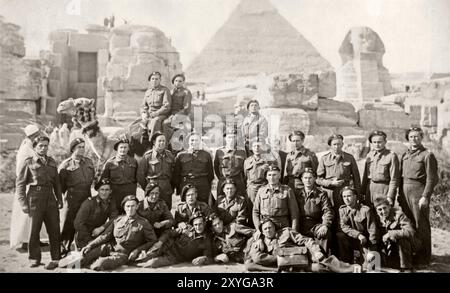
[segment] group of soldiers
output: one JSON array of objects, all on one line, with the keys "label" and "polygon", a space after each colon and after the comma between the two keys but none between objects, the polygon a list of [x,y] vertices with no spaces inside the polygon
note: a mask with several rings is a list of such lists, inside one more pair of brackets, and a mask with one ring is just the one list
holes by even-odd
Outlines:
[{"label": "group of soldiers", "polygon": [[[47,154],[49,137],[40,135],[32,138],[33,154],[20,163],[16,186],[16,195],[24,213],[29,214],[31,225],[28,246],[30,265],[35,268],[41,264],[41,255],[39,233],[44,222],[49,236],[51,262],[46,265],[47,270],[66,266],[65,257],[72,249],[81,252],[81,266],[97,270],[111,270],[127,263],[154,268],[189,261],[194,265],[234,262],[245,262],[248,269],[255,270],[277,267],[277,249],[290,246],[305,246],[311,262],[320,262],[330,255],[336,255],[342,262],[366,264],[378,251],[384,265],[407,271],[429,264],[431,255],[431,231],[429,219],[429,203],[431,194],[438,180],[436,158],[422,145],[423,131],[416,127],[406,130],[406,139],[411,147],[399,159],[394,152],[386,149],[387,135],[381,131],[373,131],[368,138],[371,146],[361,178],[354,156],[343,151],[343,135],[333,134],[327,140],[330,150],[318,160],[316,154],[304,146],[305,134],[297,129],[287,136],[294,150],[287,153],[267,144],[268,128],[267,120],[260,114],[258,101],[252,99],[247,105],[248,115],[242,123],[241,138],[235,127],[225,130],[225,146],[216,150],[214,156],[202,148],[202,134],[194,131],[185,138],[189,147],[177,153],[168,149],[169,136],[163,126],[177,113],[190,111],[190,91],[183,86],[184,76],[178,75],[173,78],[174,88],[171,92],[159,83],[161,76],[158,72],[149,75],[149,89],[145,95],[142,111],[146,124],[139,139],[148,141],[137,160],[133,155],[133,139],[122,138],[114,144],[115,155],[106,161],[97,179],[93,162],[85,156],[86,141],[80,137],[72,140],[69,148],[71,156],[59,165]],[[59,211],[65,202],[67,213],[61,232],[59,224]],[[171,211],[173,193],[180,196],[181,202]],[[136,193],[138,186],[145,191],[143,200],[138,200]],[[214,177],[218,181],[216,197],[211,194]],[[246,142],[241,150],[237,142],[240,138]],[[91,195],[92,186],[99,194]]]}]

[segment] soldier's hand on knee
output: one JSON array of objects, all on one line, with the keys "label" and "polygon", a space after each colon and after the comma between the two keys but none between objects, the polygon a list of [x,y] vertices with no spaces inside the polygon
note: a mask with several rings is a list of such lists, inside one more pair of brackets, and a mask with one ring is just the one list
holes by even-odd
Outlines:
[{"label": "soldier's hand on knee", "polygon": [[367,243],[367,239],[363,234],[359,234],[358,237],[359,242],[360,240],[361,245],[365,245]]},{"label": "soldier's hand on knee", "polygon": [[92,232],[91,236],[94,237],[96,237],[102,233],[105,229],[105,228],[101,226],[96,228],[92,231]]},{"label": "soldier's hand on knee", "polygon": [[86,246],[81,249],[81,253],[82,255],[86,255],[91,249],[91,247],[87,246]]},{"label": "soldier's hand on knee", "polygon": [[321,262],[325,257],[323,253],[321,252],[317,252],[314,254],[314,258],[317,262]]},{"label": "soldier's hand on knee", "polygon": [[215,261],[217,262],[228,263],[229,261],[229,260],[228,256],[224,253],[220,254],[215,257]]},{"label": "soldier's hand on knee", "polygon": [[421,209],[423,208],[427,208],[429,203],[428,199],[425,197],[421,197],[418,204],[419,204],[419,208]]},{"label": "soldier's hand on knee", "polygon": [[199,266],[205,264],[207,261],[207,257],[205,256],[202,256],[198,257],[192,260],[192,264],[196,266]]},{"label": "soldier's hand on knee", "polygon": [[325,237],[328,231],[328,227],[326,225],[322,225],[317,231],[317,237],[321,238]]},{"label": "soldier's hand on knee", "polygon": [[130,254],[128,258],[130,260],[128,261],[132,261],[136,260],[140,253],[141,252],[137,250],[133,250]]}]

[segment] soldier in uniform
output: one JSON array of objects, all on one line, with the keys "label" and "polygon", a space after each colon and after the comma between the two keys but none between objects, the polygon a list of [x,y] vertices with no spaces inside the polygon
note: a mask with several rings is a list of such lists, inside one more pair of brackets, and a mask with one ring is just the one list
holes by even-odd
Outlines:
[{"label": "soldier in uniform", "polygon": [[304,186],[296,196],[298,206],[300,213],[300,232],[304,235],[315,239],[327,254],[329,250],[329,243],[331,240],[331,228],[334,217],[334,212],[326,192],[318,188],[315,183],[316,178],[316,174],[312,168],[306,167],[301,176],[302,182]]},{"label": "soldier in uniform", "polygon": [[232,179],[225,179],[220,187],[221,192],[216,202],[214,209],[224,222],[225,226],[233,222],[244,225],[247,224],[249,215],[248,205],[248,201],[242,196],[238,193],[235,181]]},{"label": "soldier in uniform", "polygon": [[177,225],[177,228],[184,229],[188,226],[189,220],[195,211],[199,211],[207,217],[211,212],[210,207],[206,203],[197,200],[198,196],[198,191],[197,187],[191,184],[189,184],[184,186],[181,195],[181,203],[179,203],[175,211],[175,221]]},{"label": "soldier in uniform", "polygon": [[430,263],[431,253],[431,230],[429,216],[430,208],[429,204],[431,195],[438,181],[438,168],[436,159],[433,153],[432,153],[422,145],[423,131],[417,127],[413,127],[406,131],[406,138],[409,142],[410,146],[408,151],[404,153],[401,159],[402,188],[399,194],[401,198],[399,200],[401,207],[408,217],[414,222],[418,237],[422,244],[421,248],[417,253],[414,261],[417,266],[425,266]]},{"label": "soldier in uniform", "polygon": [[155,268],[172,265],[177,263],[190,261],[195,266],[207,265],[213,263],[213,250],[211,238],[207,233],[206,226],[206,217],[200,212],[195,212],[189,220],[190,224],[186,229],[171,230],[164,241],[160,254],[155,256],[154,252],[149,252],[146,257],[142,258],[137,266]]},{"label": "soldier in uniform", "polygon": [[276,253],[279,248],[293,246],[306,246],[311,257],[314,262],[321,262],[325,257],[321,250],[320,246],[316,244],[312,238],[306,237],[290,228],[286,227],[280,230],[277,230],[276,225],[270,218],[264,218],[259,224],[258,230],[250,241],[250,248],[246,255],[246,267],[248,271],[263,270],[269,270],[269,268],[277,267],[277,260]]},{"label": "soldier in uniform", "polygon": [[150,135],[153,135],[157,131],[162,132],[162,123],[167,117],[170,112],[171,108],[172,101],[169,89],[161,84],[161,73],[157,72],[153,72],[148,76],[149,83],[149,87],[145,93],[144,99],[142,104],[142,108],[148,112],[149,118],[148,127]]},{"label": "soldier in uniform", "polygon": [[411,272],[413,267],[413,253],[415,245],[415,232],[414,225],[403,212],[394,208],[386,198],[381,197],[374,200],[374,204],[378,217],[381,239],[380,248],[382,259],[382,265],[393,268],[399,269],[407,272]]},{"label": "soldier in uniform", "polygon": [[61,187],[56,162],[51,157],[47,156],[49,142],[49,138],[45,136],[39,136],[34,139],[32,144],[34,151],[33,156],[29,157],[23,162],[16,180],[16,196],[21,206],[24,213],[29,215],[31,222],[31,230],[29,236],[28,246],[30,266],[35,267],[39,266],[41,261],[41,253],[39,235],[43,222],[49,235],[50,251],[52,261],[46,265],[46,269],[53,269],[57,267],[57,263],[60,258],[60,240],[59,211],[63,206],[61,191]]},{"label": "soldier in uniform", "polygon": [[374,256],[371,252],[377,250],[378,233],[375,216],[371,208],[360,203],[357,198],[357,190],[347,186],[342,189],[342,196],[345,204],[339,208],[340,230],[337,234],[337,238],[339,250],[339,259],[345,262],[353,264],[354,262],[354,250],[359,250],[363,259],[359,259],[360,264],[372,260]]},{"label": "soldier in uniform", "polygon": [[209,216],[209,222],[211,226],[213,235],[213,249],[214,261],[218,263],[227,263],[231,261],[240,263],[244,263],[244,248],[247,241],[253,234],[256,230],[247,227],[244,225],[233,222],[227,225],[223,221],[219,214],[214,213]]},{"label": "soldier in uniform", "polygon": [[125,211],[125,214],[118,217],[114,220],[112,224],[108,226],[104,232],[81,250],[83,257],[81,261],[81,267],[88,267],[90,264],[90,268],[97,271],[106,270],[112,270],[125,264],[129,261],[135,261],[141,252],[150,248],[158,241],[151,225],[148,221],[137,214],[138,200],[134,195],[125,196],[122,202],[122,207]]},{"label": "soldier in uniform", "polygon": [[370,134],[368,139],[371,144],[372,149],[367,156],[362,181],[361,193],[365,194],[364,202],[371,206],[377,197],[387,198],[391,205],[394,205],[399,179],[399,162],[396,154],[390,150],[386,149],[386,133],[377,130]]},{"label": "soldier in uniform", "polygon": [[315,173],[317,170],[318,164],[318,160],[315,153],[304,147],[303,144],[305,138],[305,134],[301,131],[293,131],[288,135],[289,140],[293,145],[295,150],[290,152],[286,157],[284,182],[294,191],[297,195],[303,187],[303,184],[301,179],[301,175],[306,167],[312,168]]},{"label": "soldier in uniform", "polygon": [[246,188],[244,172],[244,163],[246,158],[246,154],[245,150],[241,150],[237,149],[237,130],[233,129],[227,129],[225,136],[225,146],[218,149],[217,150],[214,157],[214,170],[216,175],[218,179],[217,187],[217,197],[221,192],[221,187],[226,178],[232,178],[236,184],[238,194],[246,197]]},{"label": "soldier in uniform", "polygon": [[260,188],[255,199],[253,209],[253,222],[255,227],[259,227],[262,219],[268,217],[275,223],[278,229],[289,227],[296,231],[299,231],[299,210],[295,196],[292,190],[289,186],[280,184],[279,180],[281,172],[278,166],[271,165],[266,172],[266,177],[268,184]]},{"label": "soldier in uniform", "polygon": [[75,242],[77,249],[81,249],[106,230],[106,229],[118,215],[118,213],[115,201],[111,197],[111,182],[105,178],[100,180],[96,184],[94,189],[98,191],[98,195],[94,197],[90,197],[83,202],[74,220],[75,236]]},{"label": "soldier in uniform", "polygon": [[268,138],[268,142],[270,149],[270,151],[275,153],[279,156],[281,163],[280,170],[281,168],[281,179],[284,180],[285,176],[285,165],[287,156],[287,152],[283,151],[281,148],[281,143],[280,138],[276,137],[271,139]]},{"label": "soldier in uniform", "polygon": [[265,172],[267,171],[270,165],[278,165],[278,162],[265,154],[265,144],[260,138],[256,138],[251,142],[251,146],[253,151],[253,155],[247,158],[244,163],[244,174],[247,180],[247,194],[249,199],[251,203],[254,203],[255,198],[258,191],[262,186],[266,184]]},{"label": "soldier in uniform", "polygon": [[75,233],[74,220],[83,202],[91,196],[91,188],[94,178],[95,172],[93,162],[88,158],[84,156],[85,152],[85,141],[81,138],[76,138],[70,142],[70,147],[71,157],[70,157],[62,162],[59,167],[59,174],[61,185],[62,193],[65,194],[64,199],[67,206],[67,211],[61,234],[62,248],[62,254],[63,256],[70,252]]},{"label": "soldier in uniform", "polygon": [[157,236],[160,237],[165,231],[169,230],[174,226],[175,222],[174,218],[166,204],[164,200],[160,199],[161,189],[157,183],[149,183],[145,190],[145,197],[143,201],[140,201],[137,213],[142,217],[148,220],[153,227]]},{"label": "soldier in uniform", "polygon": [[121,203],[124,197],[128,195],[135,195],[137,186],[136,175],[138,165],[136,160],[128,155],[129,147],[129,139],[123,138],[114,143],[114,150],[117,151],[116,155],[107,160],[106,164],[104,165],[101,177],[110,179],[112,191],[112,199],[116,201],[116,205],[120,213],[123,213]]},{"label": "soldier in uniform", "polygon": [[170,211],[172,204],[172,196],[173,192],[172,183],[172,175],[174,170],[175,160],[171,152],[166,149],[166,138],[161,132],[156,132],[151,136],[150,144],[152,149],[146,152],[143,159],[139,162],[137,172],[137,180],[142,189],[145,189],[148,183],[157,183],[160,189],[161,200],[164,200]]},{"label": "soldier in uniform", "polygon": [[187,138],[189,143],[189,147],[188,149],[177,154],[175,161],[174,179],[178,195],[185,185],[192,184],[198,189],[198,200],[207,203],[211,202],[211,184],[214,177],[213,165],[211,155],[206,151],[201,148],[201,138],[200,134],[196,132],[192,132]]},{"label": "soldier in uniform", "polygon": [[250,148],[251,148],[250,142],[257,138],[261,138],[264,142],[268,135],[268,123],[265,117],[259,113],[260,108],[258,100],[251,100],[247,103],[247,107],[248,115],[244,119],[242,123],[242,133],[244,140],[245,149],[247,153],[248,158],[251,154]]},{"label": "soldier in uniform", "polygon": [[[185,76],[182,74],[176,74],[172,79],[172,83],[174,87],[171,92],[172,105],[169,113],[169,117],[163,122],[164,133],[166,134],[167,139],[171,139],[173,132],[173,128],[178,128],[177,122],[181,122],[185,120],[185,117],[189,116],[191,108],[192,95],[189,89],[185,88]],[[176,116],[181,115],[181,118]]]},{"label": "soldier in uniform", "polygon": [[149,141],[149,134],[148,127],[149,115],[148,111],[144,109],[140,109],[141,113],[141,117],[132,122],[128,127],[128,132],[130,136],[130,149],[129,154],[132,158],[136,155],[139,158],[141,158],[147,150],[151,148]]},{"label": "soldier in uniform", "polygon": [[321,157],[317,171],[318,178],[316,182],[326,191],[337,216],[338,211],[343,202],[341,195],[342,188],[346,186],[350,186],[354,188],[359,192],[360,190],[360,176],[356,161],[352,155],[343,151],[342,152],[343,142],[343,136],[339,134],[333,134],[328,139],[328,145],[332,147],[330,151]]}]

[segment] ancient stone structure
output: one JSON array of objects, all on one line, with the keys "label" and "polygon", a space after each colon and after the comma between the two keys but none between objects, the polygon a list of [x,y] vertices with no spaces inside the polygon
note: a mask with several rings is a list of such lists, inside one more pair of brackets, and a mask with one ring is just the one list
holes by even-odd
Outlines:
[{"label": "ancient stone structure", "polygon": [[377,98],[390,94],[392,90],[389,73],[387,69],[383,66],[382,59],[385,52],[385,48],[383,43],[378,34],[368,27],[353,27],[347,34],[339,50],[342,61],[342,65],[337,71],[337,97],[343,100],[353,103],[357,109],[362,108],[364,103],[372,102]]},{"label": "ancient stone structure", "polygon": [[187,69],[187,76],[189,80],[208,82],[234,80],[239,77],[254,76],[261,73],[270,74],[283,72],[292,73],[311,73],[319,71],[329,71],[333,68],[317,51],[276,9],[269,0],[242,0],[235,9],[225,24],[221,27],[198,56]]},{"label": "ancient stone structure", "polygon": [[22,127],[38,118],[45,118],[45,112],[41,108],[41,62],[38,60],[30,60],[24,59],[25,53],[24,40],[20,33],[20,27],[14,24],[6,22],[2,16],[0,16],[0,131],[1,149],[17,148],[23,136],[23,132]]}]

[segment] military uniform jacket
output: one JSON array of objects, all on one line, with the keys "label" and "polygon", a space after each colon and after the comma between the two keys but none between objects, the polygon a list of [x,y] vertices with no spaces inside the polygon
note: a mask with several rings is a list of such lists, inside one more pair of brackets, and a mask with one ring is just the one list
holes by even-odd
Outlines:
[{"label": "military uniform jacket", "polygon": [[398,240],[404,238],[413,238],[415,234],[415,230],[413,225],[411,221],[402,211],[392,208],[390,213],[388,217],[384,220],[380,219],[380,237],[387,233],[388,233],[391,239]]},{"label": "military uniform jacket", "polygon": [[210,184],[214,178],[214,174],[212,161],[211,156],[207,151],[201,150],[186,150],[178,153],[175,161],[174,174],[174,180],[177,186],[181,184],[183,180],[200,178],[201,177],[205,177]]},{"label": "military uniform jacket", "polygon": [[218,234],[214,232],[213,238],[214,250],[214,256],[222,253],[237,252],[242,251],[245,245],[248,238],[252,236],[255,230],[245,226],[234,223],[229,224],[231,225],[225,225],[222,233]]},{"label": "military uniform jacket", "polygon": [[305,188],[301,189],[299,196],[297,199],[301,217],[300,223],[303,223],[305,221],[311,221],[316,223],[320,223],[330,228],[334,217],[334,213],[329,199],[327,193],[321,190],[316,187],[314,187],[311,191],[307,192]]},{"label": "military uniform jacket", "polygon": [[27,199],[26,189],[27,185],[34,186],[44,186],[53,188],[53,191],[56,201],[62,202],[61,186],[57,169],[57,164],[53,158],[45,156],[46,163],[36,154],[31,157],[29,157],[23,162],[16,180],[16,195],[22,207],[27,206],[28,198]]},{"label": "military uniform jacket", "polygon": [[[316,173],[318,165],[318,160],[314,152],[312,152],[308,149],[303,147],[301,150],[292,151],[287,154],[285,166],[285,179],[287,179],[292,176],[300,181],[301,175],[306,167],[311,167]],[[285,180],[286,183],[289,180]]]},{"label": "military uniform jacket", "polygon": [[137,162],[133,157],[128,156],[123,160],[119,160],[118,156],[114,156],[108,159],[103,169],[101,177],[104,178],[110,178],[111,184],[118,185],[128,184],[132,184],[136,183]]},{"label": "military uniform jacket", "polygon": [[285,185],[278,185],[272,189],[268,184],[259,189],[254,202],[253,211],[253,220],[255,227],[259,227],[260,221],[263,217],[285,217],[289,218],[291,227],[296,230],[298,230],[299,215],[299,211],[295,196],[291,188]]},{"label": "military uniform jacket", "polygon": [[189,115],[191,108],[192,95],[189,89],[185,88],[186,87],[182,87],[180,88],[173,88],[171,92],[172,104],[170,114],[171,115],[177,114],[177,113],[185,115]]},{"label": "military uniform jacket", "polygon": [[197,201],[192,209],[191,209],[187,203],[183,202],[179,203],[176,209],[175,214],[175,221],[177,224],[183,222],[187,224],[189,223],[189,220],[192,215],[194,211],[201,211],[205,217],[209,216],[211,212],[210,207],[206,203],[199,201]]},{"label": "military uniform jacket", "polygon": [[249,113],[249,115],[245,117],[242,123],[242,132],[245,141],[249,141],[258,137],[264,139],[268,137],[268,123],[265,117],[259,114],[257,115],[250,115]]},{"label": "military uniform jacket", "polygon": [[254,155],[247,158],[244,163],[244,173],[247,180],[247,185],[252,184],[262,184],[266,183],[265,173],[268,169],[269,165],[270,162],[268,162],[262,157],[259,158]]},{"label": "military uniform jacket", "polygon": [[239,196],[235,196],[232,200],[228,200],[225,195],[221,195],[217,200],[215,208],[217,212],[223,220],[225,225],[227,225],[232,222],[240,224],[246,224],[249,214],[246,198]]},{"label": "military uniform jacket", "polygon": [[364,171],[362,181],[362,192],[366,192],[365,191],[369,182],[369,180],[375,183],[384,183],[389,185],[388,198],[395,199],[396,194],[396,190],[398,186],[399,180],[399,162],[396,154],[388,149],[384,149],[378,152],[373,150],[369,152],[366,159]]},{"label": "military uniform jacket", "polygon": [[144,156],[138,165],[137,174],[137,180],[141,187],[145,190],[148,180],[152,179],[155,180],[171,180],[174,169],[175,162],[174,157],[170,151],[166,150],[160,153],[155,150],[148,150],[144,155]]},{"label": "military uniform jacket", "polygon": [[166,228],[173,226],[175,222],[173,217],[169,209],[164,200],[160,199],[155,203],[150,203],[145,199],[142,201],[140,201],[137,212],[140,216],[148,220],[152,225],[156,222],[163,223]]},{"label": "military uniform jacket", "polygon": [[410,180],[418,181],[424,184],[425,188],[423,192],[423,196],[430,199],[432,193],[438,181],[438,171],[437,162],[434,154],[427,150],[425,147],[422,146],[413,152],[409,151],[405,152],[401,159],[401,171],[403,182]]},{"label": "military uniform jacket", "polygon": [[354,209],[343,204],[339,209],[340,221],[340,230],[347,235],[352,238],[357,239],[360,234],[364,235],[367,239],[370,248],[376,250],[378,232],[376,223],[375,218],[371,209],[367,206],[360,203],[357,203]]},{"label": "military uniform jacket", "polygon": [[277,249],[282,247],[301,246],[305,246],[312,255],[321,252],[320,246],[314,242],[313,238],[306,237],[290,228],[284,228],[278,231],[273,239],[266,239],[262,233],[256,232],[254,236],[255,239],[252,238],[253,243],[251,245],[249,253],[249,257],[256,263],[263,265],[271,265],[276,263],[276,253]]},{"label": "military uniform jacket", "polygon": [[152,113],[157,116],[167,115],[170,113],[172,101],[169,89],[162,85],[160,85],[154,88],[149,88],[145,93],[144,100],[142,106],[142,108],[150,113]]},{"label": "military uniform jacket", "polygon": [[94,179],[95,171],[94,166],[92,160],[86,157],[81,157],[79,161],[73,157],[69,157],[60,164],[59,169],[59,174],[61,183],[62,193],[65,193],[66,191],[89,190],[90,192],[90,188]]},{"label": "military uniform jacket", "polygon": [[150,147],[148,128],[146,123],[143,123],[142,119],[138,118],[133,122],[129,125],[128,130],[130,137],[130,151],[129,155],[133,157],[135,153],[139,156],[143,156],[143,155]]},{"label": "military uniform jacket", "polygon": [[227,177],[232,177],[242,176],[242,180],[244,177],[244,164],[246,157],[245,150],[234,150],[228,149],[224,147],[220,147],[216,152],[214,158],[214,170],[216,175],[219,179]]},{"label": "military uniform jacket", "polygon": [[356,161],[352,155],[343,151],[341,155],[334,155],[331,151],[321,157],[317,171],[317,184],[326,187],[331,187],[330,183],[333,179],[344,180],[346,181],[345,186],[352,186],[359,191],[361,186],[360,176]]},{"label": "military uniform jacket", "polygon": [[152,226],[147,220],[137,215],[130,218],[126,215],[121,215],[114,220],[112,224],[107,227],[105,231],[88,245],[88,246],[92,248],[106,243],[110,243],[113,245],[114,251],[126,254],[130,254],[134,250],[140,251],[149,249],[158,240]]},{"label": "military uniform jacket", "polygon": [[75,218],[74,223],[74,227],[76,231],[86,233],[90,235],[95,228],[102,226],[106,228],[118,216],[118,212],[116,206],[115,201],[110,198],[106,201],[102,201],[99,196],[94,197],[90,197],[83,202]]}]

